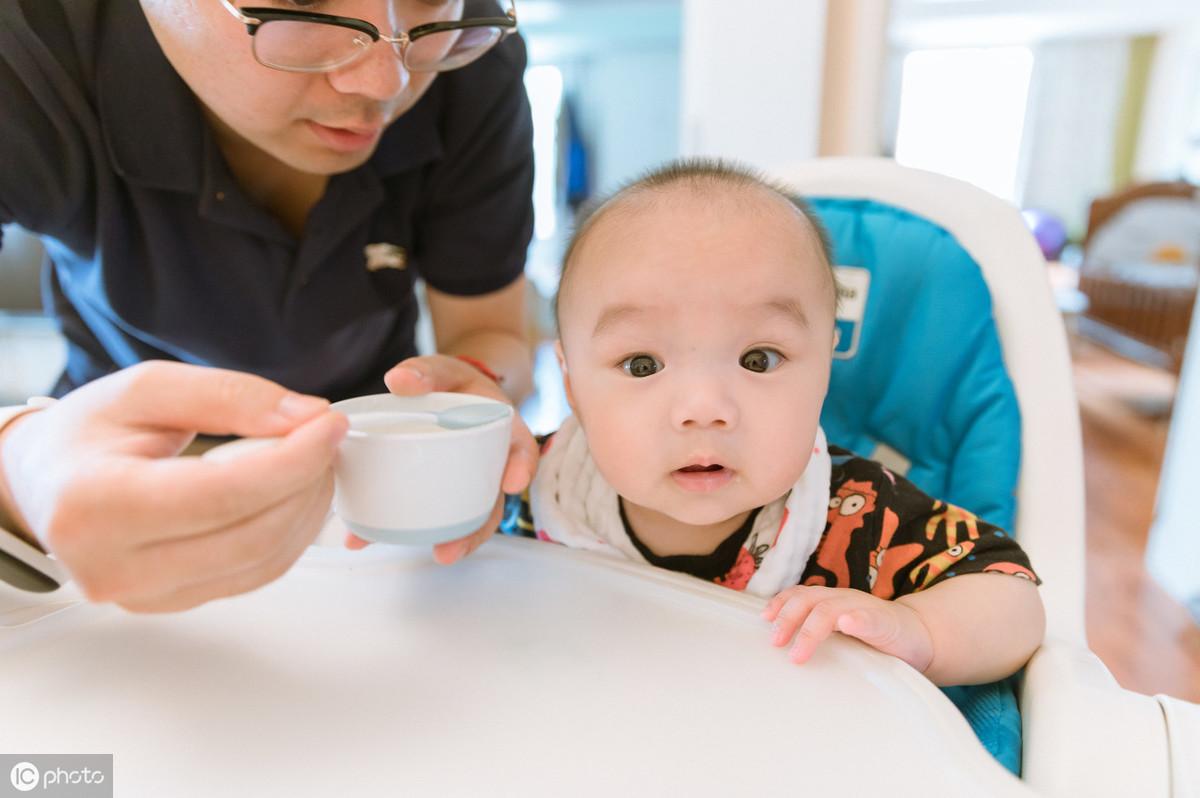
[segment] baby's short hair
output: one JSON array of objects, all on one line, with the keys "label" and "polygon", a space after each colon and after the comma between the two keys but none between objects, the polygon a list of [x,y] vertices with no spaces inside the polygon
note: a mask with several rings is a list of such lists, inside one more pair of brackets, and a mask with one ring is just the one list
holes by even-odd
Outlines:
[{"label": "baby's short hair", "polygon": [[748,167],[725,159],[705,158],[686,158],[672,161],[652,170],[625,184],[609,195],[586,205],[580,215],[564,253],[558,293],[555,298],[554,313],[557,323],[559,310],[559,299],[569,273],[572,260],[598,222],[626,199],[678,185],[698,187],[756,188],[777,196],[790,204],[807,223],[815,237],[832,284],[835,309],[838,301],[837,281],[833,266],[832,246],[829,235],[822,221],[805,201],[785,186]]}]

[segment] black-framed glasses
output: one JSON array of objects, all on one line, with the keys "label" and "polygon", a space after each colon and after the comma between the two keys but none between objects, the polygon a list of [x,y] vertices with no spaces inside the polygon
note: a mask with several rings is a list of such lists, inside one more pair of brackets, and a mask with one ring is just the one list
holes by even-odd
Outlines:
[{"label": "black-framed glasses", "polygon": [[407,5],[415,10],[412,19],[405,19],[410,29],[394,31],[392,36],[384,35],[374,24],[361,19],[276,7],[238,7],[230,0],[220,0],[227,10],[246,26],[255,59],[266,67],[293,72],[327,72],[341,68],[363,57],[376,42],[383,41],[389,43],[406,68],[415,72],[436,72],[452,70],[471,63],[517,29],[515,0],[448,0],[442,3],[414,2]]}]

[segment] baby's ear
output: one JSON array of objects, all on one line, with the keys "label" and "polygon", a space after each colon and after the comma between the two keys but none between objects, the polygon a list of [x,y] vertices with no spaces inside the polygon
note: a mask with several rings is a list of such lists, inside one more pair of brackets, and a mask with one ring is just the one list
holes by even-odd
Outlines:
[{"label": "baby's ear", "polygon": [[561,338],[555,341],[555,352],[557,360],[562,376],[563,386],[567,401],[573,412],[575,412],[575,403],[570,384],[570,380],[566,361],[562,346]]}]

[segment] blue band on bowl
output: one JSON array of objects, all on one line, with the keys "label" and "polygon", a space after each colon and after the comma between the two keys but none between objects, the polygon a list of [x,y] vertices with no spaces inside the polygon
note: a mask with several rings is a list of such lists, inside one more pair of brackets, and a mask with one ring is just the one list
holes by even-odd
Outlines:
[{"label": "blue band on bowl", "polygon": [[462,538],[478,530],[487,520],[491,513],[486,513],[476,518],[442,527],[432,528],[399,530],[374,528],[345,520],[346,525],[354,534],[363,539],[375,542],[405,545],[417,545],[424,546]]}]

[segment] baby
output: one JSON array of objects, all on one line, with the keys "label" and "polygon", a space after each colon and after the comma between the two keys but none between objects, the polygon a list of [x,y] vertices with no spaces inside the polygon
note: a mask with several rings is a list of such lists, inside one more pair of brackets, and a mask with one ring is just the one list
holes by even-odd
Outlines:
[{"label": "baby", "polygon": [[504,531],[619,555],[771,598],[763,614],[772,623],[771,642],[800,664],[835,630],[902,659],[940,686],[992,682],[1018,671],[1043,639],[1044,617],[1035,573],[1014,539],[962,509],[934,500],[883,466],[827,444],[818,423],[835,345],[836,285],[827,238],[816,217],[801,203],[752,174],[721,162],[687,161],[669,165],[616,192],[581,224],[566,252],[556,311],[560,334],[557,350],[572,416],[543,443],[542,459],[527,501],[511,507]]}]

